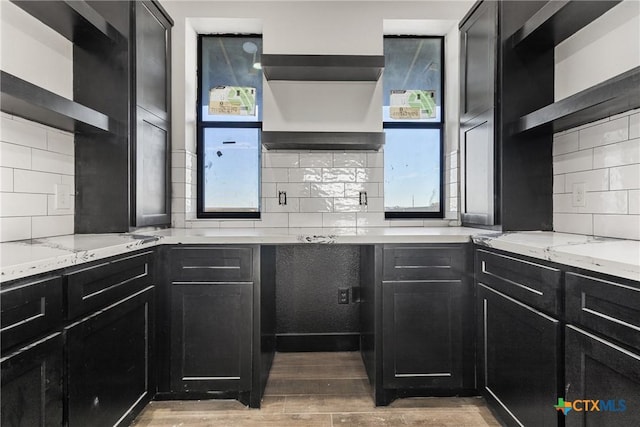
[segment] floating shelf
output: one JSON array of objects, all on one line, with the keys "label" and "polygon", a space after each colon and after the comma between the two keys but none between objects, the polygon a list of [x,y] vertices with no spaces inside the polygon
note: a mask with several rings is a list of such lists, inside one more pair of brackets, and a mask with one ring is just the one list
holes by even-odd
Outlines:
[{"label": "floating shelf", "polygon": [[111,132],[115,129],[115,122],[105,115],[92,109],[37,86],[1,70],[0,79],[0,109],[6,113],[18,116],[59,129],[71,132],[75,132],[85,125],[104,131]]},{"label": "floating shelf", "polygon": [[554,0],[548,2],[519,29],[512,37],[513,46],[526,46],[531,49],[540,50],[547,50],[557,45],[587,25],[618,4],[622,0],[594,1],[566,1]]},{"label": "floating shelf", "polygon": [[513,129],[513,133],[517,133],[527,131],[543,125],[551,124],[555,133],[561,131],[640,107],[640,67],[635,68],[599,84],[521,117],[516,123]]},{"label": "floating shelf", "polygon": [[284,131],[262,131],[261,142],[268,149],[316,149],[339,150],[379,150],[383,145],[385,140],[385,136],[384,132],[328,132],[314,131],[304,132],[294,131],[290,132]]},{"label": "floating shelf", "polygon": [[262,70],[267,80],[319,81],[378,81],[384,67],[384,55],[291,55],[263,54],[261,58]]},{"label": "floating shelf", "polygon": [[87,36],[91,34],[101,34],[112,41],[116,41],[124,36],[108,21],[85,1],[78,0],[66,1],[38,1],[12,0],[12,2],[34,17],[42,22],[72,42],[78,44],[82,44],[87,41]]}]

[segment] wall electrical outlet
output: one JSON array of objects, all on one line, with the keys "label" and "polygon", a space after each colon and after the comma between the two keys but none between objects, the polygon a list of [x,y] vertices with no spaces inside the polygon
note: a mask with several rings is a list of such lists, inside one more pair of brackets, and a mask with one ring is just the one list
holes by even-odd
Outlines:
[{"label": "wall electrical outlet", "polygon": [[585,182],[580,182],[578,183],[573,183],[572,190],[572,207],[586,207],[585,186]]},{"label": "wall electrical outlet", "polygon": [[55,184],[55,209],[71,209],[71,199],[70,188],[68,185],[60,184]]},{"label": "wall electrical outlet", "polygon": [[338,296],[339,294],[338,300],[338,304],[349,304],[349,288],[339,288],[338,291]]}]

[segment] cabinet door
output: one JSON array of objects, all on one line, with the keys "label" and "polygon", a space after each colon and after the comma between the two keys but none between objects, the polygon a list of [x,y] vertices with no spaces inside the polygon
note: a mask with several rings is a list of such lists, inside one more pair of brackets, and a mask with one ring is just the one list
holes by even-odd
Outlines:
[{"label": "cabinet door", "polygon": [[[591,426],[605,427],[610,426],[637,426],[640,420],[640,354],[632,352],[590,333],[584,331],[572,325],[565,327],[565,372],[566,390],[565,401],[570,402],[578,400],[599,400],[599,410],[570,410],[565,417],[566,427]],[[578,408],[590,407],[586,405],[579,405]]]},{"label": "cabinet door", "polygon": [[31,427],[38,426],[61,426],[63,421],[63,386],[62,382],[63,360],[63,340],[62,333],[58,332],[36,343],[25,347],[12,354],[2,358],[1,369],[1,410],[0,425],[7,426]]},{"label": "cabinet door", "polygon": [[460,30],[461,42],[460,60],[461,72],[461,123],[466,122],[481,113],[494,108],[495,103],[497,42],[497,2],[484,0],[462,26]]},{"label": "cabinet door", "polygon": [[413,388],[450,389],[462,387],[462,308],[462,280],[443,280],[425,281],[383,281],[383,388]]},{"label": "cabinet door", "polygon": [[137,112],[136,163],[135,168],[136,172],[135,201],[135,226],[161,225],[170,223],[170,142],[168,124],[139,106]]},{"label": "cabinet door", "polygon": [[72,325],[67,330],[68,355],[67,366],[68,398],[68,418],[69,426],[104,426],[127,425],[135,414],[152,396],[154,385],[150,376],[153,351],[153,288],[150,287],[142,291]]},{"label": "cabinet door", "polygon": [[173,392],[242,391],[251,390],[252,320],[252,283],[222,283],[174,282],[172,288],[172,322],[171,387]]},{"label": "cabinet door", "polygon": [[508,425],[533,426],[556,426],[561,413],[549,409],[560,395],[560,327],[558,321],[484,285],[478,284],[478,324],[480,328],[478,352],[479,382],[484,395],[496,408]]}]

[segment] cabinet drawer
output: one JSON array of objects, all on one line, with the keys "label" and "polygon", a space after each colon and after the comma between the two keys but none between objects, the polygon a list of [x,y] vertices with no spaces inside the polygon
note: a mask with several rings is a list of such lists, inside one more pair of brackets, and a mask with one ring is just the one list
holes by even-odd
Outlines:
[{"label": "cabinet drawer", "polygon": [[622,283],[601,279],[576,273],[566,273],[565,309],[568,322],[575,323],[601,333],[614,339],[640,350],[640,284],[636,282],[626,281]]},{"label": "cabinet drawer", "polygon": [[249,247],[192,247],[188,248],[173,248],[171,255],[172,266],[171,270],[172,280],[185,281],[251,281],[253,273],[253,248]]},{"label": "cabinet drawer", "polygon": [[407,246],[385,245],[383,249],[383,280],[417,280],[450,279],[460,278],[464,271],[463,252],[463,247],[439,246]]},{"label": "cabinet drawer", "polygon": [[4,287],[0,292],[1,312],[0,318],[1,330],[0,338],[2,351],[22,342],[35,338],[59,326],[63,318],[62,285],[62,276],[55,276],[46,278],[17,281]]},{"label": "cabinet drawer", "polygon": [[68,317],[71,319],[91,312],[115,302],[140,290],[152,283],[152,270],[151,266],[153,253],[149,251],[131,256],[127,256],[72,272],[66,275],[67,281],[67,293]]},{"label": "cabinet drawer", "polygon": [[561,301],[560,292],[562,277],[561,270],[533,262],[509,256],[478,249],[476,253],[476,281],[489,286],[521,301],[533,307],[553,314],[558,316]]}]

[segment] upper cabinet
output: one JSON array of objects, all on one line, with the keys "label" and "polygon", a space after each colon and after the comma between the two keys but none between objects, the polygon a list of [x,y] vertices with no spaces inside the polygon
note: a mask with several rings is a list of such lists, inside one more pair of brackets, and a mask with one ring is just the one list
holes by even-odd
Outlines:
[{"label": "upper cabinet", "polygon": [[262,54],[262,69],[267,80],[323,81],[377,81],[381,75],[384,67],[384,55],[292,55]]}]

